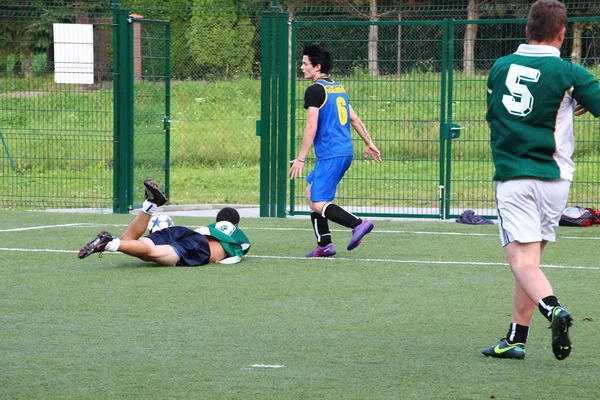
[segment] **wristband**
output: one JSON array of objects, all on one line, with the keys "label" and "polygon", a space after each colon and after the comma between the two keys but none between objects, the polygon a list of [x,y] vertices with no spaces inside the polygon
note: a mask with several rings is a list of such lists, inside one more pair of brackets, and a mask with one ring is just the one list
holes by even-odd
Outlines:
[{"label": "wristband", "polygon": [[298,158],[296,160],[301,162],[303,163],[306,161],[304,160],[300,160],[302,159]]}]

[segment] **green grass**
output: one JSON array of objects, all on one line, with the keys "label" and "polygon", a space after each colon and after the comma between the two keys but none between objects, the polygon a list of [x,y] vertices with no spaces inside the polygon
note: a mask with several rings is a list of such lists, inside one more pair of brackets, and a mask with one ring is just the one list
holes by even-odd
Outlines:
[{"label": "green grass", "polygon": [[[315,245],[308,220],[246,219],[241,222],[252,243],[251,253],[241,264],[183,268],[158,267],[118,254],[94,255],[84,260],[77,259],[76,250],[102,227],[118,235],[129,221],[131,216],[1,211],[0,248],[0,398],[15,399],[171,398],[186,399],[516,399],[591,399],[600,397],[597,376],[600,364],[597,336],[599,316],[595,302],[599,270],[593,249],[599,236],[598,228],[559,228],[559,240],[547,248],[543,268],[560,299],[575,317],[572,355],[565,361],[556,361],[552,355],[547,321],[536,311],[525,362],[483,358],[479,351],[505,334],[509,322],[512,276],[504,261],[496,226],[471,226],[439,222],[380,221],[358,250],[345,251],[350,232],[332,225],[338,255],[332,259],[310,260],[301,256]],[[174,217],[176,224],[199,226],[211,222],[208,218]],[[259,368],[254,364],[283,365],[279,368]],[[79,224],[71,227],[46,227],[61,224]]]}]

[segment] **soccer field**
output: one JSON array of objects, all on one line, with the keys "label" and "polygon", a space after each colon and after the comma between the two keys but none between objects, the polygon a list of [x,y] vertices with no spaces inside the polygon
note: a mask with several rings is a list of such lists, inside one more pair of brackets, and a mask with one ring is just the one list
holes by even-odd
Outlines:
[{"label": "soccer field", "polygon": [[[508,330],[513,280],[501,249],[496,226],[472,226],[438,221],[376,221],[374,231],[352,253],[345,250],[351,232],[331,224],[338,255],[330,259],[307,259],[302,256],[314,247],[314,237],[307,219],[243,219],[241,224],[253,244],[248,257],[240,264],[182,268],[158,267],[121,254],[108,253],[79,260],[76,251],[102,228],[118,236],[133,216],[0,211],[0,399],[511,399],[600,399],[600,349],[597,298],[600,276],[596,247],[600,242],[600,228],[560,228],[558,242],[549,245],[542,263],[559,299],[574,317],[571,357],[561,362],[553,357],[547,320],[535,313],[525,361],[489,359],[481,355],[481,349],[496,343]],[[213,222],[207,218],[175,216],[175,224],[196,227]]]}]

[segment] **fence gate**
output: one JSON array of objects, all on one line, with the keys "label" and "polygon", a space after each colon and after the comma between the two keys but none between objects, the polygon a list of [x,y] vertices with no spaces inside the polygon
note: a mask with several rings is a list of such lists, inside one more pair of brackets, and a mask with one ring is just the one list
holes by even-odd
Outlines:
[{"label": "fence gate", "polygon": [[[450,137],[450,123],[447,119],[446,101],[447,85],[445,71],[447,66],[447,23],[443,21],[385,21],[373,22],[291,21],[292,61],[290,100],[291,152],[288,159],[293,159],[301,143],[306,115],[303,105],[304,91],[311,82],[306,81],[299,70],[303,47],[307,44],[323,42],[331,49],[334,57],[333,79],[340,80],[349,96],[352,106],[367,128],[385,158],[383,164],[363,160],[364,143],[354,132],[355,161],[338,188],[336,201],[358,215],[377,216],[440,218],[444,202],[442,186],[445,178],[445,157]],[[306,183],[300,180],[290,183],[290,215],[310,214],[304,198]],[[369,38],[375,31],[378,38],[376,49],[370,46]],[[305,168],[306,173],[314,167],[315,158],[308,157]],[[342,43],[333,38],[349,38]]]},{"label": "fence gate", "polygon": [[[281,75],[282,65],[290,65],[289,117],[291,132],[290,153],[278,161],[280,165],[295,157],[300,146],[307,112],[303,109],[303,94],[308,84],[299,71],[302,49],[307,44],[323,42],[331,49],[334,57],[333,79],[341,81],[347,92],[354,109],[364,122],[384,157],[383,165],[362,160],[363,143],[354,133],[355,161],[339,186],[336,201],[359,215],[434,218],[455,218],[468,208],[483,216],[492,218],[496,216],[493,175],[494,170],[489,143],[489,130],[485,121],[487,82],[487,74],[495,59],[515,51],[520,43],[525,43],[525,19],[509,20],[443,21],[290,21],[291,56],[288,63],[275,63]],[[598,121],[588,115],[574,119],[576,146],[573,158],[577,167],[569,200],[569,204],[597,208],[600,185],[597,179],[597,131]],[[570,19],[561,54],[564,59],[577,58],[572,61],[581,64],[595,72],[600,58],[600,30],[597,17]],[[310,213],[304,199],[305,182],[298,180],[291,183],[289,209],[290,215]],[[312,170],[315,159],[308,157],[305,172]],[[279,113],[279,128],[284,127],[286,114]],[[288,93],[279,87],[277,93]],[[272,96],[271,103],[276,102],[277,96]]]},{"label": "fence gate", "polygon": [[[118,18],[118,32],[115,46],[118,50],[116,60],[117,69],[115,85],[115,170],[122,173],[115,173],[114,198],[114,212],[127,213],[131,207],[138,208],[145,198],[144,189],[141,184],[145,178],[151,177],[162,186],[169,197],[170,187],[169,161],[170,139],[170,22],[135,18],[129,15],[127,10],[120,10]],[[124,36],[128,40],[118,40]]]}]

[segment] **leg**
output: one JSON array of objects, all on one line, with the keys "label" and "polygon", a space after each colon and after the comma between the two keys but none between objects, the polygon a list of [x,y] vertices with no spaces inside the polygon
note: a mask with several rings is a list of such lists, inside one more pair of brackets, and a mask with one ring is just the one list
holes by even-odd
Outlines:
[{"label": "leg", "polygon": [[534,312],[537,305],[537,303],[533,302],[529,296],[527,295],[525,291],[517,281],[515,281],[512,309],[513,322],[525,326],[529,326]]},{"label": "leg", "polygon": [[144,212],[139,212],[130,223],[120,238],[122,240],[136,240],[142,237],[148,228],[148,224],[151,218],[151,214],[148,214]]},{"label": "leg", "polygon": [[175,251],[171,245],[155,245],[149,238],[141,238],[136,240],[135,239],[127,240],[121,239],[118,250],[123,253],[140,259],[146,261],[154,262],[160,265],[169,266],[175,265],[179,260],[179,256]]},{"label": "leg", "polygon": [[[520,358],[524,358],[524,349],[522,345],[526,339],[531,319],[536,305],[550,322],[552,331],[552,346],[555,357],[560,360],[565,358],[569,355],[571,348],[568,330],[572,323],[572,317],[560,304],[554,295],[551,284],[540,268],[541,256],[548,241],[555,241],[555,230],[568,197],[570,182],[561,180],[553,181],[542,181],[534,179],[520,179],[497,183],[496,190],[500,235],[505,255],[515,279],[512,308],[513,314],[513,322],[506,339],[502,339],[499,345],[482,350],[485,355],[497,357],[507,357],[504,352],[509,353],[521,345]],[[507,342],[508,337],[513,338],[514,333],[515,342]]]},{"label": "leg", "polygon": [[552,288],[547,278],[540,268],[540,264],[542,249],[542,242],[527,243],[512,242],[505,246],[505,253],[506,257],[516,281],[515,288],[519,287],[520,296],[525,295],[530,299],[530,301],[537,305],[541,299],[553,295]]},{"label": "leg", "polygon": [[310,198],[311,190],[311,185],[309,184],[306,190],[306,199],[309,206],[313,212],[311,214],[311,220],[312,226],[317,242],[317,247],[312,251],[304,256],[309,257],[329,257],[336,254],[336,249],[332,243],[330,231],[327,218],[323,217],[320,212],[316,212],[315,209],[319,208],[319,204],[325,204],[323,203],[313,203]]}]

